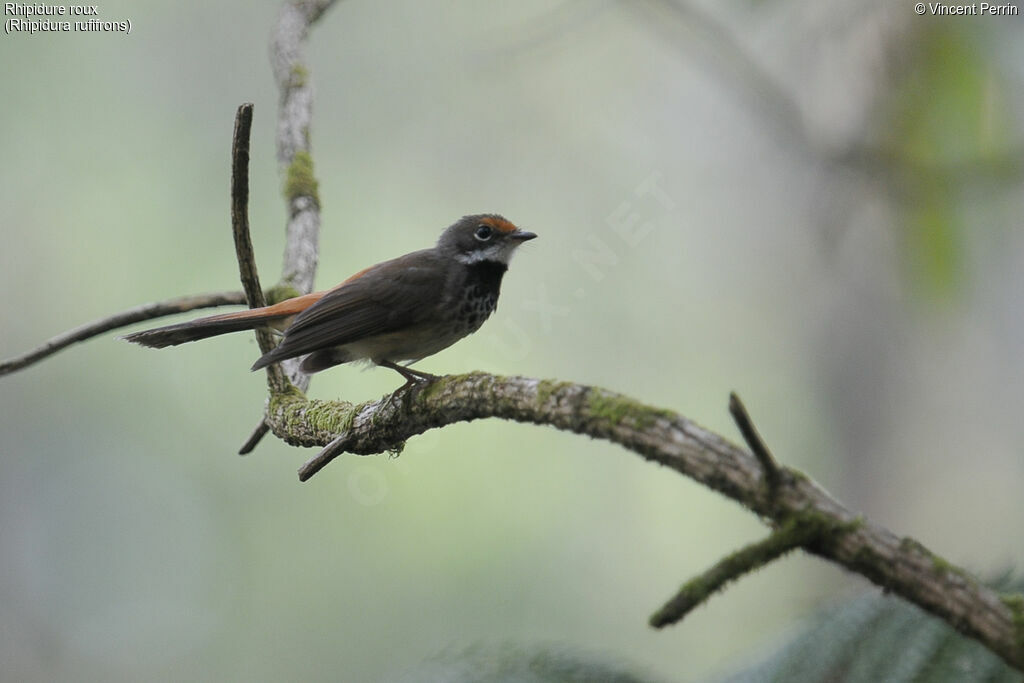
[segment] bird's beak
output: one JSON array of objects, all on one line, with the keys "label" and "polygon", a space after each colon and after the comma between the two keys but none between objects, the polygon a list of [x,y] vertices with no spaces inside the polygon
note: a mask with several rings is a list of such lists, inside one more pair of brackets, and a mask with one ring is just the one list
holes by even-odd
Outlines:
[{"label": "bird's beak", "polygon": [[537,237],[536,233],[521,230],[517,229],[509,235],[509,238],[522,242],[528,241]]}]

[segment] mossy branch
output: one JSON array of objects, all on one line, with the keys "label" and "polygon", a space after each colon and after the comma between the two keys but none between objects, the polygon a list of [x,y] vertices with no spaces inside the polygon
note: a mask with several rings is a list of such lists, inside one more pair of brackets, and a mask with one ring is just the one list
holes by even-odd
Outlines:
[{"label": "mossy branch", "polygon": [[696,607],[724,588],[726,584],[762,567],[798,548],[803,547],[835,530],[823,518],[812,515],[801,515],[790,519],[764,539],[746,546],[725,557],[701,575],[686,582],[675,596],[650,618],[649,624],[657,629],[677,623]]},{"label": "mossy branch", "polygon": [[[543,425],[616,443],[646,459],[676,471],[736,501],[773,526],[788,531],[772,537],[756,550],[773,549],[779,557],[795,545],[864,577],[946,621],[962,633],[974,638],[1024,672],[1024,649],[1021,645],[1019,603],[1000,595],[911,539],[902,538],[850,511],[804,474],[777,464],[775,489],[767,485],[764,465],[753,453],[669,410],[653,407],[604,389],[567,382],[473,373],[431,380],[379,400],[358,404],[306,399],[298,390],[271,396],[266,421],[278,437],[295,446],[334,446],[332,451],[307,462],[299,472],[305,481],[343,451],[363,455],[399,451],[408,439],[433,428],[490,417]],[[754,568],[771,553],[762,552],[732,566]]]},{"label": "mossy branch", "polygon": [[320,204],[311,153],[310,129],[312,124],[314,89],[309,67],[305,62],[304,47],[310,29],[335,2],[331,0],[291,0],[282,4],[270,42],[271,65],[280,96],[277,132],[277,157],[284,180],[284,192],[288,215],[282,281],[304,294],[312,291],[317,266],[320,223]]}]

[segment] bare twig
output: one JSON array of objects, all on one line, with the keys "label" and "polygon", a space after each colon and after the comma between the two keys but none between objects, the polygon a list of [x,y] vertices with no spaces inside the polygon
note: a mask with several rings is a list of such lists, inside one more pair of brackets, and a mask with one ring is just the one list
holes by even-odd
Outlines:
[{"label": "bare twig", "polygon": [[762,465],[767,486],[772,495],[777,488],[780,478],[779,466],[757,431],[744,405],[737,394],[733,392],[730,396],[729,403],[729,410],[741,433],[752,452]]},{"label": "bare twig", "polygon": [[342,433],[323,447],[317,454],[303,465],[299,472],[300,481],[304,482],[329,463],[335,458],[345,453],[347,438],[347,434]]},{"label": "bare twig", "polygon": [[[790,522],[830,531],[804,545],[806,550],[857,573],[946,621],[960,632],[977,640],[1024,672],[1024,651],[1020,624],[1024,622],[1024,601],[1003,597],[910,538],[903,538],[854,514],[803,474],[782,466],[779,488],[772,496],[763,484],[763,465],[754,455],[674,412],[648,406],[616,393],[579,384],[474,373],[446,377],[416,385],[397,395],[362,404],[309,400],[297,392],[270,397],[268,420],[275,434],[292,445],[322,446],[336,440],[345,451],[364,455],[399,450],[407,439],[432,428],[489,417],[540,424],[617,443],[651,461],[657,462],[733,499],[760,516],[780,525]],[[300,470],[300,478],[307,479],[327,463],[311,461]]]},{"label": "bare twig", "polygon": [[[241,280],[250,308],[263,308],[266,303],[260,284],[250,235],[247,208],[249,192],[249,160],[250,138],[253,113],[253,103],[241,104],[236,113],[232,147],[231,210],[232,231]],[[273,340],[268,337],[260,340],[261,351],[265,353],[273,348]]]},{"label": "bare twig", "polygon": [[250,435],[239,449],[238,455],[247,455],[253,451],[260,441],[271,431],[265,417],[261,417],[259,421],[250,434]]},{"label": "bare twig", "polygon": [[724,558],[702,574],[684,584],[676,595],[650,618],[649,623],[653,628],[660,628],[677,623],[691,611],[723,588],[726,584],[768,564],[795,549],[803,547],[829,530],[825,527],[806,518],[799,517],[790,519],[764,539],[748,545]]},{"label": "bare twig", "polygon": [[250,435],[238,451],[238,455],[246,455],[252,452],[256,446],[270,430],[265,418],[262,418]]},{"label": "bare twig", "polygon": [[[248,179],[250,136],[253,112],[253,104],[246,103],[239,106],[236,115],[232,147],[231,212],[232,229],[241,282],[246,293],[250,308],[259,308],[266,305],[260,284],[250,235],[247,208],[249,190]],[[267,367],[268,384],[272,392],[279,392],[286,390],[288,382],[281,368],[275,364]],[[255,333],[261,351],[266,354],[276,345],[269,330],[257,327]]]},{"label": "bare twig", "polygon": [[130,325],[135,323],[199,309],[230,305],[241,305],[246,303],[245,295],[241,292],[221,292],[208,294],[179,297],[160,302],[144,304],[94,321],[67,331],[48,340],[38,347],[24,354],[11,358],[0,363],[0,376],[14,372],[34,364],[75,343],[84,341],[109,331]]}]

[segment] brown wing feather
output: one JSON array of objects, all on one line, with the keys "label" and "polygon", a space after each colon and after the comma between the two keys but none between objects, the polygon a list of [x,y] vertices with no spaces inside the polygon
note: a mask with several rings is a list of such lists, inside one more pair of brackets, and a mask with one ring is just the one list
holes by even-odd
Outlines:
[{"label": "brown wing feather", "polygon": [[283,318],[296,315],[307,309],[313,304],[328,293],[320,291],[294,297],[270,306],[211,316],[202,320],[229,320],[255,318],[269,319],[278,318]]},{"label": "brown wing feather", "polygon": [[299,315],[286,330],[280,345],[259,359],[252,369],[257,369],[278,361],[349,343],[406,328],[425,320],[445,288],[445,270],[433,250],[423,250],[374,266],[336,287]]}]

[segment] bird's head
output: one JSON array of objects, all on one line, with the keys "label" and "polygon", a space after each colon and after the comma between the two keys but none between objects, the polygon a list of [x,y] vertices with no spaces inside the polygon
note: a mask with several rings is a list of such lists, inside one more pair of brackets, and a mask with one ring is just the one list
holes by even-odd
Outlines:
[{"label": "bird's head", "polygon": [[516,249],[520,244],[537,236],[536,234],[518,229],[514,224],[497,214],[479,214],[465,216],[444,231],[438,241],[437,250],[467,265],[482,262],[491,262],[507,265]]}]

